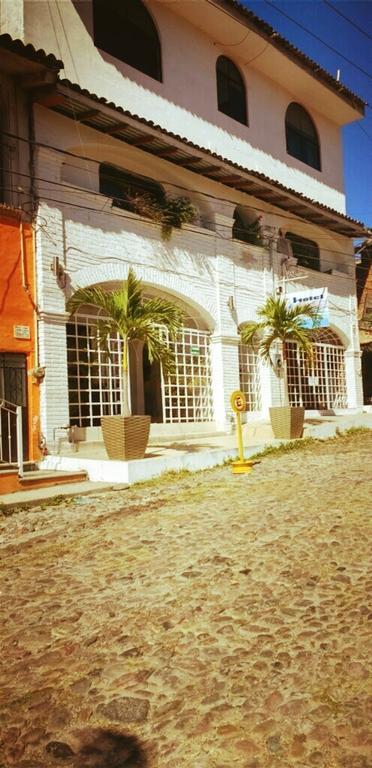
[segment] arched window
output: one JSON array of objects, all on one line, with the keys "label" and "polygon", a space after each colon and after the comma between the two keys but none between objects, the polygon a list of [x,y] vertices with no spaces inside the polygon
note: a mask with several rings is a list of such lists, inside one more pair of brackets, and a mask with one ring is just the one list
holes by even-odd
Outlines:
[{"label": "arched window", "polygon": [[161,52],[158,34],[154,23],[150,14],[141,0],[93,0],[93,10],[94,42],[97,47],[144,73],[157,80],[162,82]]},{"label": "arched window", "polygon": [[297,103],[293,102],[287,108],[285,123],[286,129],[286,145],[288,154],[300,160],[306,164],[318,170],[321,170],[320,159],[320,150],[317,132],[314,124],[311,118],[304,108]]},{"label": "arched window", "polygon": [[162,186],[147,178],[141,176],[137,176],[126,171],[106,163],[101,163],[99,169],[99,188],[101,193],[112,198],[113,205],[120,208],[131,211],[150,218],[155,218],[157,205],[164,201],[165,196]]},{"label": "arched window", "polygon": [[233,238],[253,245],[262,246],[263,244],[261,225],[262,216],[258,216],[256,212],[251,210],[245,206],[238,205],[234,211],[234,222],[232,230],[232,234]]},{"label": "arched window", "polygon": [[347,404],[346,371],[345,366],[345,351],[341,341],[331,329],[321,328],[312,332],[311,337],[313,344],[313,355],[311,361],[307,360],[295,342],[287,343],[287,369],[289,404],[296,406],[302,406],[308,409],[323,409],[346,408]]},{"label": "arched window", "polygon": [[286,232],[285,238],[291,242],[293,255],[298,261],[298,265],[310,269],[320,271],[320,253],[318,244],[313,241],[291,232]]},{"label": "arched window", "polygon": [[243,79],[239,71],[232,61],[224,56],[220,56],[217,60],[216,67],[218,110],[243,124],[247,125],[247,115],[246,92]]}]

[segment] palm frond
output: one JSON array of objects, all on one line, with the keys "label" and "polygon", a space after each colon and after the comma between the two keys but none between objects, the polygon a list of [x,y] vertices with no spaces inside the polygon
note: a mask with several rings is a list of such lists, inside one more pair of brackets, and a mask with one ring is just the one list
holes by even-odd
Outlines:
[{"label": "palm frond", "polygon": [[260,334],[266,327],[266,322],[260,322],[250,321],[243,326],[240,331],[241,339],[243,344],[251,345],[255,345],[259,342]]}]

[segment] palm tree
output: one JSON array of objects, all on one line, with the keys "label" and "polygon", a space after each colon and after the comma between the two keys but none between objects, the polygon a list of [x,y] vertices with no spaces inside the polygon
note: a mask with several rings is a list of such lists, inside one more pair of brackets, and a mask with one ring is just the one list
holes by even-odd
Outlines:
[{"label": "palm tree", "polygon": [[96,343],[110,355],[110,341],[114,335],[119,335],[122,341],[122,389],[121,416],[131,416],[129,401],[129,346],[136,341],[140,341],[147,345],[149,360],[161,362],[164,372],[171,373],[176,359],[159,332],[159,325],[167,330],[170,338],[174,340],[182,324],[182,313],[174,303],[162,298],[144,298],[140,281],[136,276],[134,270],[130,267],[127,280],[123,282],[119,289],[112,291],[106,291],[99,286],[78,289],[67,303],[67,310],[74,314],[82,305],[91,305],[98,310],[96,329]]},{"label": "palm tree", "polygon": [[320,315],[318,310],[309,302],[300,303],[293,306],[289,305],[283,297],[268,296],[264,305],[256,312],[261,320],[249,322],[241,329],[241,339],[244,344],[253,344],[258,343],[258,352],[262,359],[275,369],[276,363],[271,356],[272,347],[275,342],[279,342],[281,346],[283,362],[284,394],[284,401],[288,406],[287,353],[287,343],[292,342],[297,343],[305,358],[311,362],[313,351],[313,346],[311,338],[311,331],[320,325]]}]

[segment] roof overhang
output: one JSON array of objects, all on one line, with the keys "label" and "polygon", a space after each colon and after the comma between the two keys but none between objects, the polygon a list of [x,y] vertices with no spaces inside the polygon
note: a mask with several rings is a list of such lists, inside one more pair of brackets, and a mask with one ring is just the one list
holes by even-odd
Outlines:
[{"label": "roof overhang", "polygon": [[57,78],[58,72],[63,66],[62,61],[57,60],[53,54],[47,54],[42,50],[37,50],[30,44],[26,45],[20,40],[14,40],[9,34],[4,34],[0,36],[0,70],[11,77],[16,79],[20,87],[27,91],[30,90],[50,88],[54,88]]},{"label": "roof overhang", "polygon": [[340,125],[347,124],[364,116],[365,102],[334,77],[278,33],[268,24],[236,0],[199,0],[195,3],[188,0],[162,0],[162,5],[169,5],[174,13],[178,14],[199,29],[208,31],[208,36],[222,48],[226,47],[226,55],[234,57],[241,66],[246,65],[261,72],[268,78],[283,87],[283,83],[288,83],[293,99],[310,107],[316,104],[316,110],[327,116],[332,115],[332,121]]},{"label": "roof overhang", "polygon": [[308,198],[301,194],[258,172],[247,169],[211,152],[207,148],[195,145],[187,139],[169,132],[152,122],[139,117],[97,96],[66,80],[58,81],[54,91],[43,96],[36,95],[36,101],[58,113],[98,131],[172,163],[228,187],[247,194],[303,219],[342,235],[353,238],[368,236],[369,232],[362,223]]}]

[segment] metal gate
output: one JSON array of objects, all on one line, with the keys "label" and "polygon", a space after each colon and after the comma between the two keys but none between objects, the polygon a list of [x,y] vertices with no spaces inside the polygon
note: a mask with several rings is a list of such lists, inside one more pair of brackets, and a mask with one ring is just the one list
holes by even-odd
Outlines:
[{"label": "metal gate", "polygon": [[8,406],[22,406],[23,461],[28,459],[28,416],[27,389],[26,356],[21,354],[0,353],[0,401],[6,401],[7,406],[1,408],[1,445],[0,454],[2,462],[17,463],[17,420]]},{"label": "metal gate", "polygon": [[313,348],[313,357],[311,362],[306,361],[297,344],[292,342],[287,344],[288,364],[288,387],[289,401],[291,405],[302,406],[308,409],[324,409],[347,408],[346,375],[345,371],[344,350],[341,342],[333,331],[326,329],[319,329],[312,334]]}]

